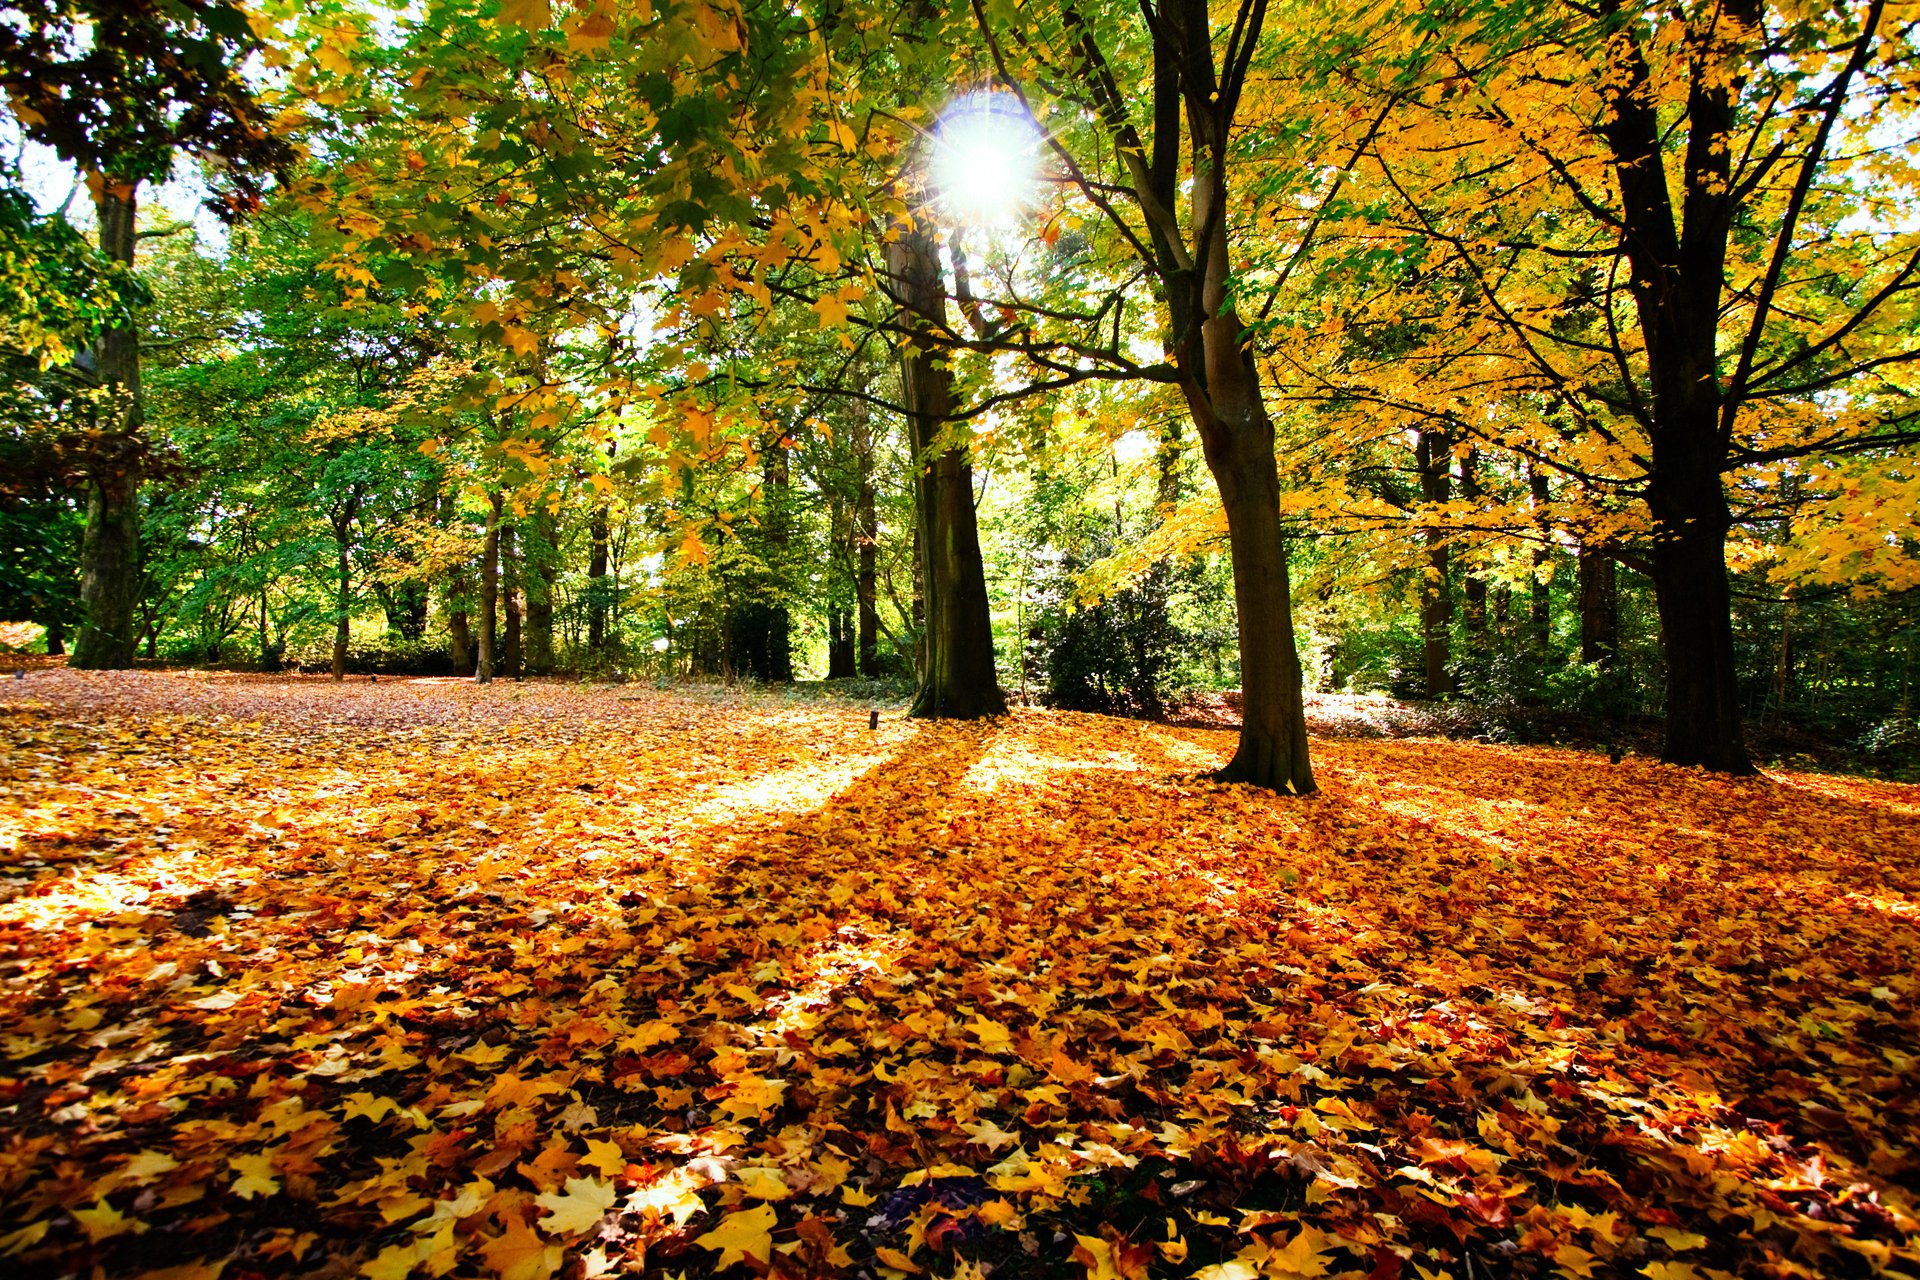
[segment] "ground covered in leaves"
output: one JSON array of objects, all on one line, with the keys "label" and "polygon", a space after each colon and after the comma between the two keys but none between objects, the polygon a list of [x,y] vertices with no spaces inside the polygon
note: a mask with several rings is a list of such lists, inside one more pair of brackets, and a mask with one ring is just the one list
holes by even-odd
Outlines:
[{"label": "ground covered in leaves", "polygon": [[1318,741],[1319,797],[1297,801],[1199,780],[1232,746],[1229,733],[1029,710],[988,726],[869,725],[866,706],[634,690],[40,671],[0,688],[0,1263],[5,1275],[584,1279],[606,1273],[1247,1278],[1920,1274],[1920,979],[1920,788],[1789,773],[1735,783],[1628,758],[1430,741]]}]

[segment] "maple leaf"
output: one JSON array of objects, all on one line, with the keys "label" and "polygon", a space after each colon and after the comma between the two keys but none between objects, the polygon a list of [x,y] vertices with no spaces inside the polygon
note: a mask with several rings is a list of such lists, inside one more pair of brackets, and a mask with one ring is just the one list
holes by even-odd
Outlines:
[{"label": "maple leaf", "polygon": [[90,1242],[95,1243],[128,1232],[139,1233],[147,1230],[147,1224],[138,1219],[125,1217],[117,1210],[103,1201],[96,1201],[92,1208],[71,1210],[72,1215],[85,1232]]},{"label": "maple leaf", "polygon": [[762,1204],[753,1209],[736,1211],[729,1214],[712,1230],[694,1239],[695,1244],[720,1254],[715,1267],[724,1268],[749,1258],[764,1264],[770,1260],[772,1250],[771,1233],[778,1220],[776,1212],[771,1205]]},{"label": "maple leaf", "polygon": [[549,1245],[522,1221],[515,1219],[510,1221],[502,1235],[486,1240],[479,1248],[489,1267],[500,1280],[546,1280],[557,1271],[564,1256],[563,1250],[558,1246]]},{"label": "maple leaf", "polygon": [[761,1200],[779,1200],[789,1198],[793,1193],[780,1170],[761,1166],[744,1166],[734,1170],[734,1176],[741,1184],[746,1195]]},{"label": "maple leaf", "polygon": [[551,25],[550,0],[501,0],[497,16],[500,22],[514,25],[530,30],[543,30]]},{"label": "maple leaf", "polygon": [[962,1130],[969,1134],[969,1145],[984,1146],[991,1152],[1017,1144],[1019,1140],[1017,1135],[1003,1130],[990,1118],[985,1118],[971,1124],[961,1125]]},{"label": "maple leaf", "polygon": [[580,1165],[597,1170],[610,1179],[624,1172],[628,1162],[620,1143],[602,1139],[589,1139],[587,1143],[588,1153],[579,1160]]},{"label": "maple leaf", "polygon": [[362,1264],[359,1274],[371,1280],[404,1280],[420,1262],[420,1251],[416,1242],[386,1246],[373,1258]]},{"label": "maple leaf", "polygon": [[549,1192],[536,1197],[535,1203],[549,1212],[549,1216],[540,1221],[540,1228],[550,1234],[559,1235],[579,1234],[595,1229],[615,1202],[616,1193],[611,1183],[591,1178],[567,1179],[562,1193]]},{"label": "maple leaf", "polygon": [[167,1153],[150,1150],[141,1150],[133,1155],[121,1169],[122,1174],[135,1181],[144,1183],[179,1167],[179,1161]]},{"label": "maple leaf", "polygon": [[280,1184],[274,1172],[272,1153],[262,1152],[257,1154],[234,1156],[229,1161],[229,1166],[238,1174],[231,1187],[233,1193],[244,1199],[251,1199],[257,1196],[279,1194]]}]

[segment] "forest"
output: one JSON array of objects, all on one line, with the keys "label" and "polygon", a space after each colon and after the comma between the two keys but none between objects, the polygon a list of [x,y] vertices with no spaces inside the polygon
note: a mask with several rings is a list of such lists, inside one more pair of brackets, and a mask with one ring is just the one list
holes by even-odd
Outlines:
[{"label": "forest", "polygon": [[650,1275],[1420,1278],[1920,1276],[1920,669],[1920,6],[1787,0],[1135,0],[2,0],[0,8],[0,1018],[0,1271],[163,1280]]}]

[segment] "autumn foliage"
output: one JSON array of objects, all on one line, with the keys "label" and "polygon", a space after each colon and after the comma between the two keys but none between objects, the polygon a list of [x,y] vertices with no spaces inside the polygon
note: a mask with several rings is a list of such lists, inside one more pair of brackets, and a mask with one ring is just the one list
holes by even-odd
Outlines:
[{"label": "autumn foliage", "polygon": [[844,703],[547,685],[369,684],[43,671],[5,689],[4,906],[0,906],[0,1267],[7,1275],[486,1277],[709,1274],[1133,1277],[1912,1275],[1920,1072],[1920,789],[1796,773],[1733,781],[1632,759],[1442,742],[1317,741],[1321,794],[1305,801],[1197,779],[1231,750],[1232,734],[1030,710],[986,724],[914,724]]}]

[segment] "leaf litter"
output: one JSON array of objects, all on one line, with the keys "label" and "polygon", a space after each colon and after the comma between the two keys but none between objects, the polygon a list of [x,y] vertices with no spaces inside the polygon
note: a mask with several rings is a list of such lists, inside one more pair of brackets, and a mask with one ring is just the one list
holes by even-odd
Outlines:
[{"label": "leaf litter", "polygon": [[868,723],[866,707],[681,691],[46,672],[5,691],[0,906],[0,1268],[17,1275],[581,1279],[606,1274],[1313,1277],[1919,1275],[1920,788],[1788,772],[1740,782],[1630,759],[1436,741],[1316,741],[1322,795],[1300,801],[1202,780],[1231,750],[1231,734],[1027,709],[992,724]]}]

